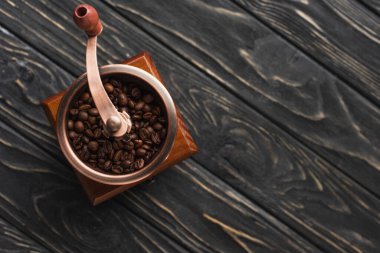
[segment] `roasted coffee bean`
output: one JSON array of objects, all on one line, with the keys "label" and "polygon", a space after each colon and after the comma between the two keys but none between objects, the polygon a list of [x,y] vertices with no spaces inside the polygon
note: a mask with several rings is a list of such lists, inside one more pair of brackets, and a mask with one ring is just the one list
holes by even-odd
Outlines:
[{"label": "roasted coffee bean", "polygon": [[92,108],[87,112],[92,116],[98,116],[99,114],[98,109],[96,108]]},{"label": "roasted coffee bean", "polygon": [[110,83],[106,83],[104,86],[104,87],[106,91],[106,92],[110,94],[111,92],[112,94],[114,90],[114,86]]},{"label": "roasted coffee bean", "polygon": [[89,144],[90,139],[88,137],[84,136],[83,135],[82,140],[83,142],[87,144],[88,142]]},{"label": "roasted coffee bean", "polygon": [[161,139],[164,139],[166,136],[166,130],[164,127],[161,131],[160,135]]},{"label": "roasted coffee bean", "polygon": [[150,112],[151,111],[151,107],[147,104],[144,104],[143,111],[146,112]]},{"label": "roasted coffee bean", "polygon": [[138,101],[135,105],[134,109],[138,111],[142,110],[145,104],[143,101]]},{"label": "roasted coffee bean", "polygon": [[158,116],[161,114],[161,109],[157,106],[156,106],[152,109],[152,113]]},{"label": "roasted coffee bean", "polygon": [[128,103],[128,99],[126,94],[124,93],[120,93],[118,96],[118,104],[121,106],[126,106]]},{"label": "roasted coffee bean", "polygon": [[80,98],[82,101],[87,102],[90,98],[91,97],[90,93],[86,92],[84,92],[80,97]]},{"label": "roasted coffee bean", "polygon": [[135,87],[135,89],[134,87],[131,91],[131,96],[135,98],[139,98],[141,96],[141,92],[140,89]]},{"label": "roasted coffee bean", "polygon": [[130,167],[132,163],[130,160],[126,160],[122,162],[121,165],[124,169],[126,169]]},{"label": "roasted coffee bean", "polygon": [[162,129],[163,127],[163,125],[162,124],[157,122],[157,124],[156,122],[153,126],[153,129],[158,131]]},{"label": "roasted coffee bean", "polygon": [[127,104],[130,109],[134,109],[135,105],[135,104],[132,100],[128,100],[128,104]]},{"label": "roasted coffee bean", "polygon": [[130,136],[131,141],[132,140],[136,140],[138,137],[139,136],[135,133],[132,133]]},{"label": "roasted coffee bean", "polygon": [[102,134],[102,130],[99,128],[97,128],[93,131],[94,135],[93,137],[96,139],[100,138]]},{"label": "roasted coffee bean", "polygon": [[139,157],[144,157],[146,153],[146,150],[142,148],[138,148],[136,151],[136,155]]},{"label": "roasted coffee bean", "polygon": [[91,115],[88,119],[88,121],[91,125],[95,125],[97,122],[96,117],[92,116]]},{"label": "roasted coffee bean", "polygon": [[113,165],[112,168],[112,172],[116,174],[120,174],[123,173],[123,168],[119,165]]},{"label": "roasted coffee bean", "polygon": [[74,116],[78,115],[79,111],[78,109],[70,109],[70,115]]},{"label": "roasted coffee bean", "polygon": [[73,130],[74,128],[74,121],[72,120],[68,120],[67,127],[69,130]]},{"label": "roasted coffee bean", "polygon": [[101,170],[111,174],[131,173],[142,168],[151,161],[159,151],[161,144],[166,137],[166,119],[164,115],[161,111],[162,105],[156,100],[154,95],[139,87],[135,84],[125,84],[116,78],[103,78],[104,87],[110,99],[118,111],[128,113],[131,118],[132,124],[131,131],[123,137],[114,138],[104,127],[103,123],[88,88],[81,93],[78,98],[74,98],[69,109],[67,125],[67,133],[73,149],[81,160],[94,169]]},{"label": "roasted coffee bean", "polygon": [[83,132],[85,128],[83,122],[81,121],[76,121],[74,125],[75,130],[77,133],[81,133]]},{"label": "roasted coffee bean", "polygon": [[139,135],[142,140],[146,140],[150,138],[150,134],[152,134],[145,128],[141,128],[139,131]]},{"label": "roasted coffee bean", "polygon": [[87,137],[92,138],[94,137],[93,131],[90,129],[86,129],[84,132],[84,133]]},{"label": "roasted coffee bean", "polygon": [[134,147],[134,143],[132,141],[128,141],[125,146],[125,149],[128,151],[132,150]]},{"label": "roasted coffee bean", "polygon": [[108,160],[104,163],[104,167],[103,167],[105,171],[107,171],[111,170],[112,164],[113,163],[109,160]]},{"label": "roasted coffee bean", "polygon": [[84,111],[80,111],[78,115],[78,119],[82,121],[86,121],[88,118],[88,113]]},{"label": "roasted coffee bean", "polygon": [[134,162],[135,165],[135,169],[137,170],[143,168],[145,163],[144,161],[145,160],[141,158]]},{"label": "roasted coffee bean", "polygon": [[147,112],[145,113],[144,113],[142,118],[145,120],[150,120],[150,118],[151,118],[153,114],[151,112]]},{"label": "roasted coffee bean", "polygon": [[121,88],[122,84],[119,80],[115,79],[111,79],[110,82],[113,86],[117,88]]},{"label": "roasted coffee bean", "polygon": [[69,138],[73,139],[77,137],[79,135],[74,131],[70,131],[69,134]]},{"label": "roasted coffee bean", "polygon": [[88,149],[93,152],[96,152],[97,151],[99,146],[98,142],[94,141],[90,141],[88,144]]},{"label": "roasted coffee bean", "polygon": [[88,104],[84,104],[80,106],[79,105],[79,109],[80,111],[85,110],[89,110],[91,107],[92,106]]},{"label": "roasted coffee bean", "polygon": [[134,146],[137,148],[141,147],[142,146],[144,142],[143,141],[138,139],[139,140],[135,140],[134,142]]},{"label": "roasted coffee bean", "polygon": [[120,160],[122,155],[122,151],[120,150],[118,150],[114,155],[113,160],[115,161],[119,161]]},{"label": "roasted coffee bean", "polygon": [[110,136],[109,132],[103,129],[102,132],[102,134],[107,140]]},{"label": "roasted coffee bean", "polygon": [[150,118],[149,120],[149,124],[152,125],[156,122],[157,118],[157,116],[153,114]]},{"label": "roasted coffee bean", "polygon": [[160,144],[161,140],[160,135],[155,132],[154,131],[151,135],[151,139],[153,143],[158,144]]},{"label": "roasted coffee bean", "polygon": [[143,96],[143,100],[145,103],[149,103],[153,102],[154,98],[155,97],[151,94],[145,94],[147,95]]}]

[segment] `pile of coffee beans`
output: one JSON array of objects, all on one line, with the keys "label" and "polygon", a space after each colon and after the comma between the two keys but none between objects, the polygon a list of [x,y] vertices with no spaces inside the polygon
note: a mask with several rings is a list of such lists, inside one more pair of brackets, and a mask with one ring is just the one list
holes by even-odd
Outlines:
[{"label": "pile of coffee beans", "polygon": [[159,150],[166,137],[167,127],[166,117],[163,111],[163,107],[156,95],[132,83],[127,83],[117,78],[106,78],[102,80],[105,89],[116,108],[120,111],[125,111],[130,115],[133,126],[131,132],[120,138],[114,138],[104,129],[103,124],[90,92],[87,86],[78,97],[74,98],[70,106],[68,115],[67,128],[69,138],[74,151],[81,160],[94,169],[113,174],[131,173],[142,168],[151,161]]}]

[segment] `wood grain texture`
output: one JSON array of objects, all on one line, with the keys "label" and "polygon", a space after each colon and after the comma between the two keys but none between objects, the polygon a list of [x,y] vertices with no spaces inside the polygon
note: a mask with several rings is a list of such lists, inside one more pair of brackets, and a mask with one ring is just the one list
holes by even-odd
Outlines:
[{"label": "wood grain texture", "polygon": [[[173,236],[176,232],[161,226],[157,221],[141,220],[136,214],[143,216],[130,206],[140,204],[138,203],[112,200],[96,208],[90,207],[67,163],[62,163],[63,157],[58,151],[54,158],[11,128],[24,133],[22,129],[17,128],[17,121],[10,127],[0,121],[0,176],[3,182],[0,186],[0,214],[16,225],[32,238],[54,252],[127,252],[182,252],[190,250],[194,252],[204,252],[204,245],[195,242],[193,238]],[[231,249],[235,252],[244,252],[247,248],[266,252],[270,249],[282,249],[292,252],[320,252],[317,248],[308,242],[277,219],[246,199],[247,205],[254,209],[251,214],[254,218],[244,222],[244,226],[234,226],[236,217],[225,217],[224,223],[230,218],[228,229],[214,215],[222,215],[226,208],[232,209],[227,202],[221,209],[221,201],[211,193],[205,190],[199,189],[196,195],[208,200],[209,217],[215,224],[207,231],[220,235],[227,232],[227,236],[223,236],[223,244],[216,246],[224,251]],[[54,64],[14,37],[8,31],[1,29],[1,37],[4,42],[12,42],[14,50],[0,50],[0,55],[5,59],[18,58],[18,54],[26,55],[40,66],[49,66]],[[155,207],[157,203],[169,198],[156,190],[162,188],[164,193],[170,185],[165,182],[160,184],[152,183],[141,188],[155,187],[156,194],[156,200],[146,200],[144,204],[149,209]],[[201,209],[196,209],[193,214],[200,218],[191,221],[202,226],[191,229],[198,239],[203,235],[203,228],[210,225],[210,221],[203,219]],[[176,192],[192,199],[193,182],[188,180],[181,184],[182,188],[178,188]],[[52,84],[47,80],[40,79],[38,83],[32,82],[24,84],[30,89],[44,89]],[[42,147],[48,142],[52,147],[56,141],[41,134],[38,138],[32,140]],[[23,106],[28,106],[28,100],[20,100],[13,110],[21,110]],[[29,111],[30,116],[38,118],[45,114],[38,109]],[[51,68],[52,75],[67,74],[62,70]],[[175,214],[186,219],[187,212],[177,209]],[[31,122],[30,127],[35,128],[37,132],[46,130]],[[214,176],[208,175],[207,182],[219,182]],[[30,70],[33,76],[38,76],[40,69],[34,68]],[[170,226],[177,227],[182,226],[175,219]],[[235,190],[229,189],[229,195],[240,195]],[[140,189],[134,190],[134,194],[138,194]],[[198,199],[194,199],[190,202],[198,203]],[[177,203],[177,199],[173,198],[172,203]],[[250,229],[261,233],[251,233]],[[211,188],[205,181],[204,186]],[[215,251],[210,247],[207,252]],[[216,237],[214,241],[221,241]],[[169,238],[174,237],[176,242]],[[12,83],[12,79],[6,81]],[[220,189],[225,188],[221,184]],[[278,228],[283,229],[279,233]]]},{"label": "wood grain texture", "polygon": [[305,50],[314,58],[321,62],[344,80],[380,105],[380,71],[378,67],[380,64],[380,59],[374,55],[380,55],[380,17],[376,15],[363,6],[358,0],[350,0],[330,1],[326,0],[318,1],[267,1],[257,0],[253,1],[235,0],[238,2],[297,46]]},{"label": "wood grain texture", "polygon": [[0,218],[0,243],[1,247],[0,251],[4,253],[37,253],[41,252],[42,253],[49,252],[48,250],[28,237],[6,221]]},{"label": "wood grain texture", "polygon": [[377,0],[358,0],[363,3],[376,13],[379,15],[380,15],[380,2]]},{"label": "wood grain texture", "polygon": [[[201,149],[207,151],[197,156],[196,160],[213,173],[244,194],[251,200],[255,200],[271,212],[324,249],[333,252],[341,252],[348,251],[357,252],[361,250],[370,252],[376,250],[379,227],[378,217],[379,201],[329,164],[259,115],[236,97],[228,93],[213,81],[142,33],[131,24],[96,1],[89,2],[102,11],[103,15],[108,18],[102,23],[107,27],[101,37],[105,45],[115,45],[109,49],[115,55],[132,54],[143,49],[158,53],[153,56],[185,118],[196,137]],[[58,17],[53,21],[65,27],[66,37],[56,33],[40,33],[51,40],[67,38],[70,48],[65,49],[67,54],[78,57],[76,62],[66,58],[51,44],[44,45],[43,52],[51,57],[61,56],[54,59],[74,73],[79,67],[78,62],[82,62],[81,56],[75,53],[76,48],[82,46],[72,39],[79,31],[75,30],[70,21]],[[64,16],[74,2],[66,1],[54,7],[60,6],[60,13]],[[290,51],[283,42],[272,37],[268,44],[273,44]],[[302,58],[300,65],[307,64],[318,70],[318,77],[326,74],[312,63]],[[33,21],[46,26],[46,18],[39,15],[37,10]],[[41,5],[49,18],[55,17],[57,11]],[[40,44],[32,42],[34,38],[26,36],[23,38],[38,48]],[[99,53],[104,62],[110,52]],[[17,7],[7,12],[17,16]],[[28,9],[21,2],[17,2],[18,8]],[[276,55],[269,54],[273,58],[269,58],[264,62],[269,64]],[[248,92],[255,100],[265,101],[263,96],[259,99]],[[312,90],[317,94],[321,91],[317,87]],[[23,36],[17,29],[13,29],[19,36]],[[27,29],[27,23],[23,23],[23,29]],[[123,27],[123,29],[114,29],[110,27]],[[334,84],[334,78],[332,77],[330,85]],[[193,57],[199,59],[195,51]],[[308,104],[299,103],[306,108]],[[179,42],[173,39],[173,44]],[[293,54],[298,52],[293,48]],[[291,109],[296,109],[295,103]],[[277,97],[281,98],[278,92]]]},{"label": "wood grain texture", "polygon": [[[119,199],[136,213],[138,213],[147,220],[153,221],[159,229],[166,232],[172,237],[181,242],[195,252],[314,252],[319,250],[309,246],[304,241],[292,237],[293,232],[286,226],[280,223],[261,208],[255,205],[247,198],[237,192],[231,187],[205,170],[200,164],[187,160],[157,177],[149,185],[139,186],[122,195]],[[277,228],[273,231],[272,226]]]},{"label": "wood grain texture", "polygon": [[[377,131],[380,127],[380,109],[375,106],[312,60],[268,29],[248,14],[233,4],[225,1],[183,1],[180,6],[172,1],[164,1],[159,5],[152,5],[147,1],[133,1],[108,0],[107,2],[123,13],[128,18],[142,27],[177,53],[241,98],[288,131],[294,136],[366,187],[380,196],[380,186],[376,182],[380,180],[380,136]],[[372,45],[373,41],[369,41],[368,49],[355,55],[362,55],[368,58],[365,67],[377,69],[369,74],[376,75],[380,61],[380,57],[371,57],[379,52],[380,47]],[[304,43],[310,47],[319,45],[317,38]],[[322,1],[312,1],[309,6],[312,11],[314,2],[316,7]],[[317,14],[331,16],[321,11]],[[310,24],[304,29],[314,29]],[[357,48],[362,46],[354,42]],[[278,13],[272,10],[271,15]],[[296,15],[289,15],[290,19]]]}]

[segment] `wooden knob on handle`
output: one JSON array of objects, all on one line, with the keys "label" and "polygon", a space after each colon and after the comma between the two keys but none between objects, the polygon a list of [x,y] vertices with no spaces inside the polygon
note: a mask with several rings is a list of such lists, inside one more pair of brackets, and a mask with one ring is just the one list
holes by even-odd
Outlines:
[{"label": "wooden knob on handle", "polygon": [[86,32],[88,36],[96,36],[100,34],[103,28],[101,23],[97,12],[96,9],[89,5],[85,4],[81,4],[76,7],[74,11],[73,16],[74,21],[78,27]]}]

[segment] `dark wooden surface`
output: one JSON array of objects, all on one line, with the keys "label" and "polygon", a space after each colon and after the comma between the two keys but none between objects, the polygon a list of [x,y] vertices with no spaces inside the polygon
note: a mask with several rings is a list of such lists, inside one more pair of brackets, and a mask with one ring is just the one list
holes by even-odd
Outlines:
[{"label": "dark wooden surface", "polygon": [[150,52],[201,151],[198,155],[174,167],[147,184],[139,186],[96,208],[89,205],[74,175],[58,148],[54,134],[40,104],[41,100],[63,89],[84,70],[85,35],[72,23],[71,12],[79,1],[7,0],[0,3],[0,219],[0,251],[9,252],[293,252],[378,252],[380,247],[380,133],[380,19],[379,3],[372,0],[329,0],[269,1],[258,0],[204,1],[168,1],[129,0],[86,1],[98,9],[105,29],[99,40],[98,58],[101,64],[116,63],[143,50]]}]

